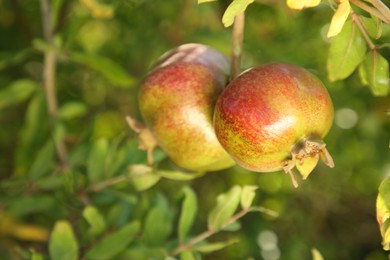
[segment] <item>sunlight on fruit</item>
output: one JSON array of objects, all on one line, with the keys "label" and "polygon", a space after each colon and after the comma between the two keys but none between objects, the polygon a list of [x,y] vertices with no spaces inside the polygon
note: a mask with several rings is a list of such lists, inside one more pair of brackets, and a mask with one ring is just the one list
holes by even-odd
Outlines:
[{"label": "sunlight on fruit", "polygon": [[343,129],[350,129],[356,126],[357,123],[359,118],[357,113],[353,110],[349,108],[340,108],[342,109],[338,109],[335,114],[335,122],[337,126]]}]

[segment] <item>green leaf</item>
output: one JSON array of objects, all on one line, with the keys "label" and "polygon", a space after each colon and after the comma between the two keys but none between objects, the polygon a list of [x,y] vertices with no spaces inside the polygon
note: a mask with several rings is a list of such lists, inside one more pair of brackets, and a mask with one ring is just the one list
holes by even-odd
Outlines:
[{"label": "green leaf", "polygon": [[362,16],[360,18],[362,19],[363,23],[365,29],[371,37],[375,39],[379,39],[381,37],[382,33],[382,21],[378,18],[374,16],[370,18]]},{"label": "green leaf", "polygon": [[5,88],[0,91],[0,110],[4,109],[10,106],[15,105],[24,101],[31,97],[34,92],[38,90],[40,86],[39,85],[38,83],[29,79],[22,79],[15,81]]},{"label": "green leaf", "polygon": [[201,177],[206,173],[203,172],[189,173],[178,171],[172,171],[158,170],[157,173],[161,176],[168,179],[180,181],[187,181],[195,179]]},{"label": "green leaf", "polygon": [[198,4],[200,4],[208,2],[213,2],[217,0],[198,0]]},{"label": "green leaf", "polygon": [[70,56],[71,59],[76,62],[87,66],[99,72],[105,77],[112,83],[119,86],[124,87],[133,87],[135,84],[135,80],[132,76],[127,73],[125,69],[118,64],[112,60],[106,57],[102,57],[93,55],[89,55],[82,53],[77,53],[73,52]]},{"label": "green leaf", "polygon": [[242,225],[241,224],[239,221],[234,221],[236,222],[233,222],[230,224],[222,228],[223,232],[224,231],[234,232],[240,230]]},{"label": "green leaf", "polygon": [[217,204],[215,208],[209,213],[208,218],[208,226],[210,230],[220,230],[223,226],[232,216],[236,210],[240,202],[241,196],[241,187],[236,185],[232,188],[227,193],[219,195],[217,199]]},{"label": "green leaf", "polygon": [[92,146],[92,150],[90,152],[87,163],[87,171],[89,179],[91,183],[95,183],[103,180],[105,176],[106,157],[108,152],[108,143],[107,139],[102,138],[95,141]]},{"label": "green leaf", "polygon": [[257,188],[258,190],[258,186],[250,185],[248,185],[243,187],[241,197],[241,206],[243,209],[247,209],[251,206],[256,194],[255,191]]},{"label": "green leaf", "polygon": [[379,187],[379,192],[376,203],[376,215],[378,223],[379,224],[382,237],[382,245],[384,250],[390,250],[390,194],[390,179],[389,177],[385,179],[384,179]]},{"label": "green leaf", "polygon": [[344,25],[341,32],[336,36],[332,40],[328,57],[327,64],[328,76],[331,81],[340,80],[344,79],[351,75],[356,68],[363,60],[366,52],[367,46],[356,25],[349,20]]},{"label": "green leaf", "polygon": [[32,260],[44,260],[44,259],[43,255],[40,254],[36,252],[32,252],[31,259]]},{"label": "green leaf", "polygon": [[186,250],[187,251],[183,251],[181,254],[180,252],[180,260],[197,260],[197,258],[194,252]]},{"label": "green leaf", "polygon": [[92,206],[88,206],[83,210],[82,214],[90,226],[89,233],[92,235],[97,235],[102,233],[106,228],[106,224],[104,218],[96,208]]},{"label": "green leaf", "polygon": [[57,221],[52,232],[50,241],[49,242],[49,250],[50,256],[52,260],[78,260],[78,244],[72,229],[71,225],[67,221],[61,220]]},{"label": "green leaf", "polygon": [[62,105],[59,111],[59,117],[62,119],[68,120],[84,116],[87,112],[87,107],[84,103],[80,102],[76,102],[75,101],[66,103],[63,106]]},{"label": "green leaf", "polygon": [[225,27],[228,27],[232,25],[234,21],[235,16],[245,11],[248,5],[254,2],[254,0],[234,0],[228,7],[225,12],[222,18],[222,21]]},{"label": "green leaf", "polygon": [[128,224],[121,228],[117,231],[109,235],[104,238],[91,249],[86,253],[86,259],[99,260],[114,259],[115,256],[125,250],[128,246],[136,237],[140,229],[140,224],[137,220]]},{"label": "green leaf", "polygon": [[17,65],[24,62],[25,60],[33,54],[36,52],[32,49],[34,48],[26,48],[28,49],[24,49],[15,53],[13,52],[6,52],[0,53],[0,70],[12,65]]},{"label": "green leaf", "polygon": [[166,239],[170,234],[172,230],[172,216],[170,208],[168,207],[168,203],[166,198],[160,194],[159,194],[156,201],[155,206],[150,209],[146,217],[144,225],[144,231],[143,238],[145,243],[151,246],[156,246],[163,245]]},{"label": "green leaf", "polygon": [[360,78],[361,76],[362,83],[368,85],[371,91],[374,96],[386,96],[389,92],[390,85],[389,84],[389,65],[387,60],[376,51],[371,51],[367,54],[365,59],[359,68]]},{"label": "green leaf", "polygon": [[35,180],[42,176],[46,173],[52,168],[54,164],[55,150],[52,140],[49,140],[45,146],[41,149],[39,150],[31,167],[28,173],[28,175],[31,180]]},{"label": "green leaf", "polygon": [[225,242],[220,242],[205,244],[200,245],[196,246],[193,247],[193,250],[203,253],[209,253],[217,251],[222,249],[226,247],[236,243],[240,241],[237,239],[231,239],[233,240],[223,241]]},{"label": "green leaf", "polygon": [[34,182],[34,184],[38,189],[47,190],[56,190],[61,187],[63,186],[63,176],[61,175],[51,175],[47,176],[40,178]]},{"label": "green leaf", "polygon": [[34,213],[49,212],[53,210],[53,209],[56,204],[55,198],[52,197],[48,195],[47,196],[43,195],[37,195],[33,196],[19,197],[7,208],[7,212],[16,216],[25,215]]},{"label": "green leaf", "polygon": [[30,101],[27,109],[24,121],[24,125],[22,126],[17,147],[16,148],[16,159],[14,165],[15,170],[15,174],[20,175],[25,175],[28,169],[30,168],[34,158],[32,155],[36,153],[36,152],[47,139],[47,133],[46,129],[47,125],[47,111],[46,106],[45,99],[42,93],[38,92]]},{"label": "green leaf", "polygon": [[316,248],[312,248],[311,250],[312,256],[312,260],[324,260],[323,256],[322,255]]},{"label": "green leaf", "polygon": [[140,164],[134,164],[136,165],[131,165],[129,168],[129,177],[134,187],[137,191],[141,191],[146,190],[153,186],[160,180],[161,176],[155,173],[154,169],[148,166]]},{"label": "green leaf", "polygon": [[182,206],[178,229],[178,236],[180,241],[183,241],[186,237],[195,219],[195,218],[197,211],[197,197],[194,191],[189,187],[184,187],[183,190],[184,194],[184,198]]},{"label": "green leaf", "polygon": [[387,179],[383,180],[379,187],[379,195],[383,198],[385,207],[388,209],[390,209],[390,178],[385,178]]}]

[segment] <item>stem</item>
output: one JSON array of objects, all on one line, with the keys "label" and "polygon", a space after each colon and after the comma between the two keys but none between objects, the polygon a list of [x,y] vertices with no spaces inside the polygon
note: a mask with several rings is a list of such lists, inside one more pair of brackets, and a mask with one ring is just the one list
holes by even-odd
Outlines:
[{"label": "stem", "polygon": [[[52,128],[54,128],[58,119],[58,104],[57,100],[55,80],[56,80],[56,67],[57,57],[56,50],[53,38],[53,31],[51,17],[51,8],[49,0],[41,0],[41,7],[43,22],[43,26],[44,36],[50,47],[44,54],[43,77],[43,83],[46,95],[46,99],[48,106],[48,112]],[[54,138],[57,155],[62,167],[67,167],[67,154],[66,147],[62,139]]]},{"label": "stem", "polygon": [[382,1],[378,0],[371,0],[371,3],[378,9],[380,13],[382,13],[385,18],[385,20],[384,21],[389,24],[390,24],[390,10]]},{"label": "stem", "polygon": [[[173,256],[174,256],[190,248],[197,243],[203,240],[204,240],[218,232],[219,230],[215,230],[209,229],[195,237],[186,243],[184,243],[180,244],[177,248],[173,250],[172,255]],[[220,230],[233,223],[235,222],[249,212],[249,208],[242,210],[236,214],[234,215],[221,226]]]},{"label": "stem", "polygon": [[359,0],[351,0],[349,1],[358,7],[374,16],[387,23],[390,24],[390,14],[388,13],[383,13],[377,9],[371,6],[370,6],[363,2]]},{"label": "stem", "polygon": [[95,184],[87,188],[87,191],[97,192],[102,190],[103,189],[113,185],[119,183],[128,179],[128,176],[124,175],[122,175],[117,177],[109,179],[108,179],[100,183]]},{"label": "stem", "polygon": [[369,46],[369,47],[371,50],[375,50],[377,48],[373,42],[372,43],[371,39],[367,33],[362,23],[360,15],[356,14],[357,13],[352,12],[352,17],[353,21],[357,26],[363,37]]},{"label": "stem", "polygon": [[240,73],[241,56],[242,52],[243,38],[244,33],[245,17],[245,12],[241,12],[243,13],[238,14],[235,18],[233,26],[232,39],[232,46],[231,69],[230,78],[233,79]]}]

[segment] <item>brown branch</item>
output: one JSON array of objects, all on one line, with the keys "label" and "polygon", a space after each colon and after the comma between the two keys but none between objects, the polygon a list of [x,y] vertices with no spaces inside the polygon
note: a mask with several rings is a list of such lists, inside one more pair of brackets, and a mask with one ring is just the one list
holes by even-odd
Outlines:
[{"label": "brown branch", "polygon": [[390,18],[388,13],[386,14],[383,13],[376,8],[373,7],[359,0],[350,0],[351,3],[365,11],[372,15],[389,24],[390,24]]},{"label": "brown branch", "polygon": [[[174,256],[186,250],[191,248],[191,247],[199,242],[204,240],[218,232],[219,230],[218,230],[209,229],[195,237],[186,243],[184,243],[180,244],[177,248],[173,250],[172,255],[173,256]],[[235,222],[249,212],[251,210],[248,208],[242,210],[236,214],[234,215],[222,225],[220,230],[221,230],[231,224]]]},{"label": "brown branch", "polygon": [[352,12],[352,17],[353,21],[357,26],[363,37],[369,46],[370,49],[372,50],[376,50],[377,48],[375,44],[372,41],[363,25],[360,15],[356,14],[357,13]]},{"label": "brown branch", "polygon": [[244,31],[245,19],[245,12],[242,12],[236,16],[234,21],[232,35],[232,47],[231,68],[230,79],[234,79],[240,72],[241,59],[243,40]]},{"label": "brown branch", "polygon": [[87,188],[87,191],[96,192],[98,192],[106,188],[111,186],[129,179],[130,178],[126,175],[122,175],[109,179],[107,179],[102,182],[95,184]]},{"label": "brown branch", "polygon": [[390,24],[390,11],[389,7],[388,7],[380,0],[371,0],[371,2],[377,9],[380,13],[382,13],[385,18],[385,20],[384,20],[386,23]]},{"label": "brown branch", "polygon": [[[48,107],[48,112],[51,126],[54,130],[58,119],[58,103],[57,98],[55,80],[56,82],[56,72],[57,58],[56,49],[53,38],[53,30],[51,18],[51,8],[49,0],[41,0],[41,7],[43,27],[43,31],[45,39],[48,43],[50,47],[44,54],[43,75],[43,83],[46,95],[46,99]],[[54,141],[58,158],[61,164],[61,168],[67,168],[67,153],[65,144],[62,139],[54,137]]]}]

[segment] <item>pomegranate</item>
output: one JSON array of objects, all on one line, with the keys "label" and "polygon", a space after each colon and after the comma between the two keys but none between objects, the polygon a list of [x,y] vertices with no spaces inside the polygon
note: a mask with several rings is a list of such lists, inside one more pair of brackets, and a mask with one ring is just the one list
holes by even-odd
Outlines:
[{"label": "pomegranate", "polygon": [[309,72],[294,65],[279,63],[273,63],[250,69],[244,72],[231,82],[219,97],[215,108],[214,119],[214,125],[217,138],[225,149],[239,165],[247,169],[259,172],[277,171],[282,169],[291,176],[294,186],[298,186],[292,171],[295,166],[305,180],[321,158],[328,166],[333,167],[334,163],[325,146],[323,139],[328,132],[332,124],[334,113],[332,102],[326,89],[320,80]]},{"label": "pomegranate", "polygon": [[148,128],[151,132],[159,145],[167,154],[174,163],[183,168],[195,171],[213,171],[223,169],[236,164],[221,146],[215,134],[212,122],[214,106],[217,98],[225,87],[230,65],[227,58],[216,50],[202,44],[184,44],[170,51],[162,56],[148,75],[139,92],[139,105],[141,114]]}]

